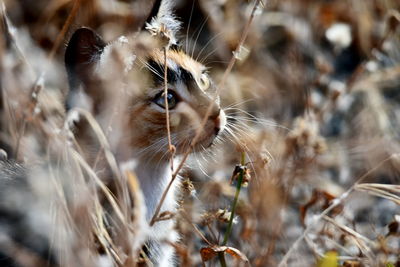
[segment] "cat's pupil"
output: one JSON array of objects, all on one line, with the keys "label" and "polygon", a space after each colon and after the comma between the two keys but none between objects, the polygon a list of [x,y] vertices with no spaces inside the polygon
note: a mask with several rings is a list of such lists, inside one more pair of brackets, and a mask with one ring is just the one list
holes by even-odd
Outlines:
[{"label": "cat's pupil", "polygon": [[[178,101],[176,94],[171,90],[167,90],[167,95],[168,109],[173,109],[176,105]],[[165,101],[165,96],[164,92],[160,92],[162,93],[157,94],[154,100],[155,103],[159,106],[165,109],[166,108]]]}]

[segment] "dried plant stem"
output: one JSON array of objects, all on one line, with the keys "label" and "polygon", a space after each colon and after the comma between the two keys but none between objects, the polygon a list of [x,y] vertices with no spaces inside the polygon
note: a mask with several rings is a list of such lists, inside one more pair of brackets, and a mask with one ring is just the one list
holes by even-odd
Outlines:
[{"label": "dried plant stem", "polygon": [[150,227],[154,224],[159,213],[162,205],[171,186],[187,159],[190,153],[194,148],[199,139],[202,132],[212,111],[213,105],[217,98],[226,81],[227,77],[231,71],[236,61],[236,56],[234,55],[239,52],[245,41],[249,31],[250,27],[255,15],[257,8],[261,1],[262,0],[256,0],[249,19],[242,34],[241,38],[235,50],[227,68],[220,83],[218,84],[217,89],[210,104],[202,121],[199,128],[198,128],[195,136],[189,146],[187,150],[184,154],[177,168],[174,172],[169,183],[164,191],[150,222]]},{"label": "dried plant stem", "polygon": [[184,219],[192,226],[194,230],[202,240],[210,246],[213,246],[213,243],[208,240],[204,235],[193,222],[190,218],[186,211],[182,210],[182,214]]},{"label": "dried plant stem", "polygon": [[255,13],[259,5],[259,4],[263,2],[260,0],[256,0],[249,19],[247,22],[240,40],[232,56],[227,68],[224,73],[220,83],[218,85],[217,91],[219,91],[224,85],[228,76],[232,69],[236,61],[236,55],[240,52],[249,32],[251,24],[255,16]]},{"label": "dried plant stem", "polygon": [[[60,33],[58,34],[54,44],[51,51],[48,56],[49,60],[53,59],[53,58],[57,50],[64,39],[65,35],[67,31],[78,11],[80,4],[80,0],[75,0],[71,12],[67,18],[64,24]],[[43,86],[39,82],[44,79],[44,74],[42,72],[30,93],[31,98],[33,106],[32,112],[36,109],[38,99],[37,98]],[[23,117],[23,124],[20,129],[17,138],[16,146],[15,151],[15,157],[18,158],[19,149],[20,147],[20,143],[21,139],[25,133],[26,126],[27,122],[27,116],[26,113]],[[3,7],[4,11],[6,9]]]},{"label": "dried plant stem", "polygon": [[15,158],[19,158],[18,156],[21,143],[21,140],[25,132],[26,126],[26,116],[23,116],[22,120],[23,120],[21,128],[19,129],[16,143],[15,148]]},{"label": "dried plant stem", "polygon": [[82,0],[75,0],[70,13],[67,18],[61,30],[61,31],[57,36],[51,51],[49,54],[49,59],[52,59],[57,51],[57,50],[63,41],[66,33],[68,29],[76,15],[78,11],[80,5],[80,1]]},{"label": "dried plant stem", "polygon": [[163,49],[164,55],[164,96],[166,115],[166,124],[167,132],[168,144],[168,148],[171,154],[170,160],[171,170],[172,172],[173,170],[173,160],[175,152],[175,148],[173,147],[171,139],[170,122],[169,110],[168,101],[168,86],[167,73],[168,69],[167,62],[167,47],[164,47],[164,51]]},{"label": "dried plant stem", "polygon": [[28,114],[28,113],[24,113],[22,119],[22,125],[18,132],[18,133],[15,150],[15,156],[18,160],[18,156],[21,143],[21,140],[25,133],[26,128],[28,119],[30,115],[31,116],[34,116],[35,109],[37,108],[38,100],[38,96],[43,87],[44,79],[44,73],[42,73],[37,80],[32,88],[30,92],[30,101],[31,107],[29,110],[29,115]]},{"label": "dried plant stem", "polygon": [[[230,235],[232,231],[234,216],[235,216],[235,212],[239,198],[239,196],[241,189],[244,175],[245,159],[245,154],[243,151],[241,154],[241,167],[237,182],[235,196],[232,203],[231,213],[228,225],[224,237],[222,244],[222,247],[226,245],[229,239]],[[226,264],[224,256],[224,252],[219,252],[218,254],[221,265],[222,266],[226,266]]]},{"label": "dried plant stem", "polygon": [[[173,172],[174,168],[173,167],[173,160],[175,152],[175,148],[172,145],[170,129],[169,111],[168,102],[168,91],[167,70],[168,70],[167,63],[167,47],[164,47],[164,51],[163,49],[164,55],[164,96],[166,115],[166,123],[168,142],[169,150],[171,154],[170,161],[171,171]],[[149,224],[151,227],[157,220],[157,218],[163,203],[169,190],[177,175],[177,171],[175,174],[174,172],[169,183],[164,191],[158,204],[155,212]],[[181,166],[181,164],[178,168],[178,172],[180,170]]]}]

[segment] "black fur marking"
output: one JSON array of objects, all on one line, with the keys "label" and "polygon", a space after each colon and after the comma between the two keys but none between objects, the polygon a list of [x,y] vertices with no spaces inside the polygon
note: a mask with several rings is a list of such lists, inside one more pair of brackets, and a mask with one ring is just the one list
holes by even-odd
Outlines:
[{"label": "black fur marking", "polygon": [[[151,69],[151,71],[155,80],[155,82],[159,83],[163,83],[164,81],[164,69],[165,67],[161,64],[158,63],[153,60],[149,60],[148,63]],[[179,73],[178,73],[173,70],[169,68],[167,70],[167,79],[169,83],[174,83],[178,81],[179,77]]]},{"label": "black fur marking", "polygon": [[[178,71],[173,70],[169,68],[167,70],[167,81],[170,83],[175,83],[179,81],[183,81],[181,82],[186,83],[193,81],[193,77],[191,73],[187,70],[179,66]],[[151,69],[152,74],[154,79],[156,83],[163,83],[164,81],[164,69],[165,67],[161,64],[158,63],[153,60],[149,60],[148,63]],[[157,73],[153,73],[153,71],[155,72]]]},{"label": "black fur marking", "polygon": [[184,83],[186,83],[194,80],[193,75],[187,70],[181,67],[179,67],[180,76],[181,80],[183,80]]},{"label": "black fur marking", "polygon": [[[34,224],[31,217],[27,212],[28,208],[32,208],[36,212],[50,216],[50,210],[45,209],[35,210],[40,202],[37,195],[31,187],[32,185],[29,181],[30,178],[36,178],[27,176],[27,170],[21,165],[9,160],[0,160],[0,234],[6,236],[16,243],[18,247],[28,251],[49,264],[45,266],[59,266],[57,262],[57,251],[52,250],[50,241],[47,236],[35,228]],[[21,266],[11,257],[14,255],[9,255],[6,250],[2,251],[3,247],[0,250],[0,266]],[[18,196],[18,201],[16,201],[16,196]]]},{"label": "black fur marking", "polygon": [[85,83],[88,77],[91,65],[98,60],[106,45],[99,35],[98,35],[92,30],[88,28],[80,28],[74,32],[68,44],[65,55],[65,63],[68,75],[68,78],[71,90],[77,88],[81,82]]}]

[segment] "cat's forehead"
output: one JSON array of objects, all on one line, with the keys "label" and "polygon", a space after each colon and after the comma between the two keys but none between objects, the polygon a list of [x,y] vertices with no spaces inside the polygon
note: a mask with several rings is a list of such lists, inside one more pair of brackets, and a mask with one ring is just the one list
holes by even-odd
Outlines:
[{"label": "cat's forehead", "polygon": [[[182,51],[171,49],[167,51],[167,66],[173,71],[179,72],[182,68],[195,76],[199,76],[206,71],[206,67],[197,61],[192,58]],[[150,59],[159,65],[164,66],[165,62],[164,55],[163,51],[158,49],[153,51],[150,55]]]},{"label": "cat's forehead", "polygon": [[[133,65],[153,64],[156,69],[164,69],[165,64],[164,53],[163,49],[153,47],[149,49],[145,49],[139,52],[138,47],[148,46],[148,44],[142,45],[138,45],[137,40],[131,40],[133,39],[122,36],[115,41],[107,45],[101,55],[97,70],[102,72],[113,71],[113,72],[119,69],[126,73],[133,69]],[[167,64],[168,70],[176,73],[177,74],[184,72],[182,71],[189,73],[193,79],[198,80],[207,69],[204,65],[195,60],[182,51],[173,49],[169,49],[167,52]]]}]

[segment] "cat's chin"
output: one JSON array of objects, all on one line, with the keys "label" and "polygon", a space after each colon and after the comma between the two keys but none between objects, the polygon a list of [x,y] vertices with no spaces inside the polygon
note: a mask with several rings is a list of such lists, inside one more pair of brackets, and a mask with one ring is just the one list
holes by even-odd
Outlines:
[{"label": "cat's chin", "polygon": [[212,146],[217,136],[216,134],[212,133],[212,134],[202,137],[197,143],[194,148],[194,152],[200,152]]},{"label": "cat's chin", "polygon": [[195,152],[199,152],[212,146],[213,145],[215,140],[220,133],[224,130],[226,122],[226,117],[224,111],[221,110],[220,114],[214,122],[214,127],[210,127],[206,129],[208,130],[203,135],[198,141],[194,148]]}]

